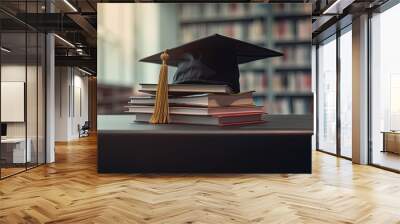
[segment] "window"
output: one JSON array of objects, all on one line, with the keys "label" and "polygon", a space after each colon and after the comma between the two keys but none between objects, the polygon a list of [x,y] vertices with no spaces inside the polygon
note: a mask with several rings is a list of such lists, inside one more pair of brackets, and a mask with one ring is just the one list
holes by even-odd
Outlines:
[{"label": "window", "polygon": [[340,37],[340,154],[345,157],[352,158],[352,37],[351,26],[350,26],[344,30]]},{"label": "window", "polygon": [[320,44],[318,50],[318,95],[317,105],[318,107],[318,149],[332,153],[336,153],[336,80],[336,36],[333,36],[324,43]]},{"label": "window", "polygon": [[370,118],[371,122],[371,139],[372,143],[371,162],[376,165],[387,167],[393,169],[400,170],[400,132],[400,105],[399,101],[400,93],[400,65],[398,57],[398,52],[400,52],[400,46],[398,42],[400,38],[400,30],[396,28],[400,19],[400,6],[399,4],[381,13],[374,15],[371,19],[371,76]]}]

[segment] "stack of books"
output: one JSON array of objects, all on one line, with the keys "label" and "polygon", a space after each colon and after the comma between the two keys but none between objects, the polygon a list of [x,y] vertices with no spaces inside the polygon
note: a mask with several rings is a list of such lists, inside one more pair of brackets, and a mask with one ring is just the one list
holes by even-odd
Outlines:
[{"label": "stack of books", "polygon": [[[253,99],[253,92],[246,92],[234,94],[228,86],[224,85],[185,84],[169,84],[169,104],[170,118],[169,123],[191,124],[224,126],[263,123],[264,109],[262,106],[255,106]],[[155,95],[157,86],[156,84],[140,84],[139,92],[146,93],[146,96],[131,96],[128,105],[128,113],[132,113],[136,115],[135,122],[148,122],[150,119],[154,110]]]}]

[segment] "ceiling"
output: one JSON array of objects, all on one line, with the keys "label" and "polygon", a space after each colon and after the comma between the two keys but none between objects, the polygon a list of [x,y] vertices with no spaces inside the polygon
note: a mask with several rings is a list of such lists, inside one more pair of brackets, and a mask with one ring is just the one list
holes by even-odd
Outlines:
[{"label": "ceiling", "polygon": [[[0,0],[0,23],[3,34],[4,43],[8,42],[15,49],[14,54],[23,54],[25,44],[25,40],[22,33],[26,31],[53,32],[59,35],[55,38],[56,52],[56,65],[66,65],[86,67],[92,71],[96,72],[96,65],[97,49],[96,45],[97,39],[97,3],[108,2],[134,2],[136,1],[106,0],[47,0],[47,5],[45,0]],[[323,12],[332,5],[334,4],[335,0],[281,0],[259,1],[254,2],[303,2],[312,3],[313,7],[313,18],[314,26],[319,25],[313,32],[313,36],[317,35],[337,20],[344,15],[324,15]],[[362,11],[369,7],[381,4],[387,0],[344,0],[351,3],[349,7],[346,6],[345,13],[354,13],[358,11]],[[30,52],[33,45],[28,44],[28,52]]]},{"label": "ceiling", "polygon": [[[0,22],[2,33],[2,45],[13,50],[7,54],[2,53],[3,59],[21,59],[28,51],[28,57],[36,51],[36,47],[29,43],[26,46],[25,39],[25,32],[53,32],[57,34],[55,41],[56,65],[60,65],[79,66],[95,73],[96,69],[96,30],[97,26],[96,11],[97,0],[48,0],[46,5],[46,0],[0,0]],[[27,40],[30,41],[29,34]]]}]

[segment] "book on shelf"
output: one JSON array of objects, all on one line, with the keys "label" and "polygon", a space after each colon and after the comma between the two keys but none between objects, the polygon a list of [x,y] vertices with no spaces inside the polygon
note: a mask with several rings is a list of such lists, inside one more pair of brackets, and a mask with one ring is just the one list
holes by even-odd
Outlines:
[{"label": "book on shelf", "polygon": [[293,113],[296,114],[305,114],[309,111],[306,110],[308,109],[306,103],[303,99],[293,99]]},{"label": "book on shelf", "polygon": [[[223,126],[242,125],[254,124],[261,123],[265,122],[263,117],[265,113],[250,113],[246,114],[232,114],[216,115],[212,116],[208,115],[192,115],[170,114],[170,123],[181,124],[209,125]],[[151,116],[151,114],[142,113],[144,114],[136,114],[135,122],[148,122]]]},{"label": "book on shelf", "polygon": [[[248,26],[244,26],[242,22],[234,22],[230,23],[218,23],[204,24],[186,25],[181,27],[182,38],[182,42],[189,42],[209,35],[215,33],[217,33],[237,39],[241,39],[242,40],[246,38]],[[252,32],[260,32],[259,28],[256,22],[256,25],[252,26]],[[253,33],[252,37],[258,41],[262,40],[262,38],[256,37]]]},{"label": "book on shelf", "polygon": [[242,91],[255,90],[256,93],[260,93],[265,92],[268,87],[268,80],[267,75],[263,72],[258,72],[249,71],[245,72],[242,72],[239,80]]},{"label": "book on shelf", "polygon": [[261,15],[265,14],[268,7],[272,7],[272,11],[275,15],[286,14],[311,15],[312,10],[311,5],[303,4],[275,4],[269,5],[250,3],[214,3],[192,4],[184,4],[186,3],[182,4],[181,3],[180,16],[181,19],[193,19],[207,17],[205,18],[226,17],[239,17],[247,15]]},{"label": "book on shelf", "polygon": [[266,39],[265,34],[266,36],[265,28],[264,24],[262,20],[257,20],[250,22],[248,26],[248,30],[247,39],[250,41],[257,42],[262,43],[260,42],[265,42]]},{"label": "book on shelf", "polygon": [[284,20],[276,21],[274,27],[273,25],[273,30],[274,38],[277,40],[295,41],[298,40],[310,40],[311,36],[312,25],[310,20],[309,19],[305,19],[303,20]]},{"label": "book on shelf", "polygon": [[311,74],[309,73],[295,72],[290,72],[292,73],[280,74],[275,74],[272,78],[272,82],[273,90],[276,92],[311,92]]},{"label": "book on shelf", "polygon": [[[252,42],[258,45],[267,45],[271,44],[284,54],[285,56],[274,58],[270,61],[258,61],[240,66],[240,85],[242,91],[256,90],[253,96],[255,105],[264,106],[265,110],[271,113],[287,114],[294,113],[308,113],[312,111],[311,84],[311,36],[312,32],[311,13],[311,4],[269,4],[271,5],[244,3],[207,3],[203,4],[182,4],[180,22],[181,33],[180,38],[182,42],[187,42],[215,33],[220,33],[234,38]],[[175,100],[170,97],[170,103]],[[271,20],[271,26],[268,25]]]},{"label": "book on shelf", "polygon": [[[242,113],[240,114],[247,113],[261,113],[264,111],[262,106],[242,106],[232,107],[234,106],[226,107],[215,107],[211,108],[205,107],[181,107],[173,106],[169,108],[169,113],[172,114],[196,115],[210,115],[237,114]],[[129,112],[138,114],[139,113],[143,113],[152,114],[154,111],[154,106],[132,105],[127,106]]]},{"label": "book on shelf", "polygon": [[297,33],[296,38],[302,40],[309,40],[311,39],[312,29],[312,23],[308,20],[299,20],[297,24]]},{"label": "book on shelf", "polygon": [[299,13],[309,14],[311,16],[312,9],[311,4],[272,4],[274,13],[282,13],[286,12]]},{"label": "book on shelf", "polygon": [[[206,107],[217,107],[240,106],[252,106],[254,103],[252,99],[253,91],[245,92],[235,94],[212,94],[214,93],[197,94],[186,96],[177,97],[171,96],[169,100],[170,105],[183,106]],[[137,105],[154,105],[155,100],[155,96],[134,96],[130,98],[129,104]]]},{"label": "book on shelf", "polygon": [[274,113],[283,114],[290,114],[291,112],[290,104],[290,100],[288,99],[276,99],[273,106],[274,110]]},{"label": "book on shelf", "polygon": [[181,20],[185,20],[201,18],[207,17],[205,18],[225,17],[229,18],[236,17],[241,17],[247,15],[261,15],[265,13],[265,9],[261,5],[257,4],[235,3],[214,3],[192,4],[187,4],[183,3],[185,4],[181,4],[180,13]]},{"label": "book on shelf", "polygon": [[220,5],[222,9],[222,14],[228,16],[241,16],[245,15],[246,11],[245,5],[243,4],[233,3],[230,3],[226,4],[222,4]]},{"label": "book on shelf", "polygon": [[[204,12],[203,14],[205,18],[215,18],[213,17],[218,16],[218,8],[211,4],[204,4],[203,7]],[[185,14],[186,18],[190,18],[191,16],[191,14]],[[193,6],[186,4],[182,5],[188,7],[193,7]]]},{"label": "book on shelf", "polygon": [[[220,85],[198,84],[169,84],[168,87],[168,91],[170,95],[187,95],[203,93],[212,93],[229,94],[233,93],[230,87],[226,85]],[[157,84],[140,84],[139,91],[144,93],[155,94],[157,89]]]},{"label": "book on shelf", "polygon": [[207,36],[213,33],[217,33],[237,39],[245,40],[253,42],[260,44],[264,44],[266,40],[265,33],[266,35],[264,23],[261,19],[256,19],[246,23],[241,22],[221,23],[199,24],[191,25],[186,25],[181,27],[182,32],[182,42],[189,42],[199,38]]},{"label": "book on shelf", "polygon": [[302,98],[296,98],[292,99],[286,98],[282,98],[275,100],[275,101],[272,106],[273,108],[274,113],[281,114],[308,114],[312,113],[313,108],[312,107],[312,101]]},{"label": "book on shelf", "polygon": [[291,40],[295,38],[295,32],[294,34],[295,29],[294,25],[295,25],[293,22],[289,21],[281,20],[283,21],[278,21],[274,22],[277,24],[273,27],[273,31],[274,37],[278,40]]},{"label": "book on shelf", "polygon": [[266,11],[264,6],[261,4],[257,4],[251,3],[249,4],[248,5],[248,14],[253,15],[265,15]]},{"label": "book on shelf", "polygon": [[282,46],[278,49],[285,55],[283,57],[274,59],[274,65],[279,66],[279,65],[290,66],[310,66],[311,56],[310,46],[306,45],[304,45],[298,46],[295,45],[291,46]]}]

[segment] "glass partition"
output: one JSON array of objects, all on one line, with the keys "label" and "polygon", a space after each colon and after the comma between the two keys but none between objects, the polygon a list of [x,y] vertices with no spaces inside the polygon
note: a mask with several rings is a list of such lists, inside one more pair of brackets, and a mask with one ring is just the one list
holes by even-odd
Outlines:
[{"label": "glass partition", "polygon": [[27,145],[27,132],[25,103],[27,84],[27,70],[26,61],[27,57],[26,46],[26,32],[15,32],[3,33],[1,34],[1,45],[2,49],[1,56],[1,108],[0,106],[1,114],[2,131],[1,148],[1,175],[4,177],[26,170],[26,161],[30,162],[31,151],[29,149],[29,142]]},{"label": "glass partition", "polygon": [[[45,61],[46,57],[45,48],[45,35],[34,28],[16,19],[11,15],[0,12],[0,43],[1,51],[0,64],[1,70],[0,77],[1,103],[0,107],[1,133],[0,156],[0,178],[4,178],[37,166],[37,165],[45,163]],[[38,4],[43,5],[43,1],[26,2],[18,2],[17,12],[22,13],[26,12],[33,13],[37,13],[44,10]],[[1,2],[0,7],[6,5],[6,2]]]}]

